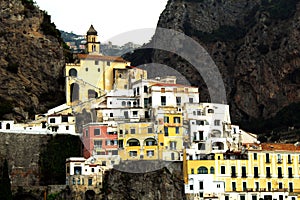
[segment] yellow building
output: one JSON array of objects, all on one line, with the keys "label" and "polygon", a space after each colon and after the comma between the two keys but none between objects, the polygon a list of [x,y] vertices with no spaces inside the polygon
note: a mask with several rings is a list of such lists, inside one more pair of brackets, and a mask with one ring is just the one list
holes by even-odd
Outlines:
[{"label": "yellow building", "polygon": [[135,122],[137,123],[119,123],[119,132],[118,136],[119,142],[119,155],[122,160],[158,160],[158,149],[157,136],[153,128],[153,123]]},{"label": "yellow building", "polygon": [[77,57],[78,60],[74,63],[70,63],[66,64],[65,70],[66,84],[66,99],[67,105],[71,105],[73,101],[74,102],[83,102],[88,100],[94,98],[104,95],[106,91],[112,90],[115,83],[115,78],[114,69],[124,69],[128,66],[130,66],[130,62],[127,61],[120,57],[112,56],[105,56],[100,53],[100,43],[96,40],[98,40],[97,31],[96,32],[92,25],[87,34],[86,54],[78,54]]},{"label": "yellow building", "polygon": [[[199,199],[210,198],[229,200],[229,199],[244,200],[274,199],[281,200],[285,199],[292,200],[300,199],[300,147],[290,144],[269,144],[253,145],[253,144],[239,152],[229,152],[222,154],[213,154],[201,155],[198,160],[184,160],[184,168],[185,192],[189,199]],[[185,158],[190,158],[187,154]]]},{"label": "yellow building", "polygon": [[182,111],[178,111],[178,108],[163,106],[165,107],[158,108],[157,113],[155,114],[157,117],[158,122],[157,129],[159,146],[160,158],[164,160],[181,160],[181,157],[183,149],[183,126]]}]

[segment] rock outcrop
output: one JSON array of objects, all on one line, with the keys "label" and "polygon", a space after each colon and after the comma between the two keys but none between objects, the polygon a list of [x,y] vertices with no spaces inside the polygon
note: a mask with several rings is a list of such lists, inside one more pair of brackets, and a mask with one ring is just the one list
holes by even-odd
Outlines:
[{"label": "rock outcrop", "polygon": [[63,48],[58,29],[56,30],[55,25],[51,23],[50,16],[45,12],[38,9],[31,0],[4,0],[0,2],[0,24],[1,28],[0,33],[0,71],[1,75],[0,80],[0,118],[23,120],[34,115],[32,114],[43,112],[50,108],[58,105],[64,102],[64,89],[63,68],[65,64]]},{"label": "rock outcrop", "polygon": [[[222,75],[226,90],[227,100],[231,108],[233,122],[249,121],[253,119],[266,119],[275,115],[278,111],[294,102],[300,102],[300,61],[299,57],[300,35],[300,0],[238,0],[212,0],[208,1],[198,0],[169,0],[165,9],[161,15],[158,23],[158,27],[175,30],[185,34],[193,39],[206,49],[218,67]],[[155,50],[148,59],[139,51],[129,57],[134,64],[138,65],[148,62],[165,64],[182,73],[192,85],[196,85],[200,87],[202,102],[210,98],[205,83],[192,65],[187,62],[181,57],[172,53]],[[154,35],[152,42],[156,40]]]},{"label": "rock outcrop", "polygon": [[182,162],[174,162],[163,168],[156,171],[145,173],[129,173],[118,171],[114,169],[107,172],[104,182],[103,190],[104,194],[104,199],[111,200],[117,199],[132,200],[168,200],[179,199],[183,200],[186,199],[184,192],[184,188],[182,166]]}]

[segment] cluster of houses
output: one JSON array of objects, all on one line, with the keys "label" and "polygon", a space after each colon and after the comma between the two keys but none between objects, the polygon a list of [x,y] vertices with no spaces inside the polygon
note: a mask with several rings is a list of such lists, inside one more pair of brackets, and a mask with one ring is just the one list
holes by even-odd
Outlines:
[{"label": "cluster of houses", "polygon": [[66,84],[66,104],[54,108],[45,114],[36,116],[36,120],[26,125],[15,124],[11,121],[1,121],[0,130],[27,132],[75,134],[80,135],[84,147],[82,153],[83,157],[71,157],[66,160],[66,183],[74,191],[92,191],[99,195],[101,190],[105,171],[129,161],[164,161],[169,162],[180,161],[183,165],[184,190],[188,199],[257,200],[263,199],[292,200],[300,199],[300,146],[292,144],[260,144],[256,135],[243,131],[236,125],[232,125],[228,105],[204,102],[199,102],[199,92],[197,87],[177,84],[176,77],[169,76],[152,79],[147,79],[147,71],[131,66],[129,62],[119,57],[108,56],[100,54],[100,43],[97,38],[97,32],[92,25],[87,33],[86,53],[77,55],[76,63],[67,64],[65,68]]}]

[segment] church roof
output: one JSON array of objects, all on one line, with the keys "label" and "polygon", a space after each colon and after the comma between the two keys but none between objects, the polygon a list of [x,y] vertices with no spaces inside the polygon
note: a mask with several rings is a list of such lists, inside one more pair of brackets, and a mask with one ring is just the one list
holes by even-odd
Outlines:
[{"label": "church roof", "polygon": [[97,35],[97,32],[93,26],[92,24],[87,32],[87,35]]}]

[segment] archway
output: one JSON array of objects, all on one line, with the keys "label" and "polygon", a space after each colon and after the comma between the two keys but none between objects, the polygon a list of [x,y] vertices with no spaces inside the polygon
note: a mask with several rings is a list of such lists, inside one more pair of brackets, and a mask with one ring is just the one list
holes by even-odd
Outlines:
[{"label": "archway", "polygon": [[90,89],[88,91],[88,99],[95,98],[99,97],[98,96],[98,93],[94,90]]},{"label": "archway", "polygon": [[144,145],[147,146],[153,146],[157,145],[157,141],[153,138],[147,138],[146,140],[145,138]]},{"label": "archway", "polygon": [[70,86],[70,101],[73,102],[77,100],[79,100],[79,85],[76,83],[72,83]]},{"label": "archway", "polygon": [[69,76],[77,77],[77,70],[73,68],[72,67],[69,71]]},{"label": "archway", "polygon": [[140,146],[140,143],[138,139],[132,138],[133,139],[129,139],[127,142],[127,145],[130,146]]}]

